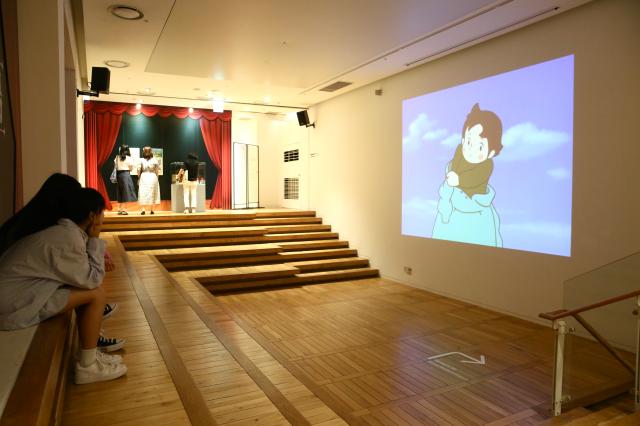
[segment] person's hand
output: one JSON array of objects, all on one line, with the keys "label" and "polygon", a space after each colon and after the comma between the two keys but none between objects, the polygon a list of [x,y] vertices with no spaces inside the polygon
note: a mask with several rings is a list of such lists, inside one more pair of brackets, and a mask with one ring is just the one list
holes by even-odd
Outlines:
[{"label": "person's hand", "polygon": [[102,227],[102,220],[98,220],[100,218],[93,216],[86,231],[88,236],[91,238],[98,238],[100,234]]},{"label": "person's hand", "polygon": [[453,171],[451,171],[447,173],[446,180],[448,185],[453,187],[457,187],[459,184],[459,177],[457,173]]},{"label": "person's hand", "polygon": [[105,271],[108,272],[115,270],[115,265],[112,259],[108,253],[109,252],[105,252],[104,262],[105,264]]}]

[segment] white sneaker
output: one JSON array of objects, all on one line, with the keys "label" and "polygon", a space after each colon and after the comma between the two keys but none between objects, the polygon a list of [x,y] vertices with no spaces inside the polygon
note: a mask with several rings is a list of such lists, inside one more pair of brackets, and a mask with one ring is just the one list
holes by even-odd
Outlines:
[{"label": "white sneaker", "polygon": [[[103,362],[105,364],[122,364],[123,360],[122,356],[118,355],[110,355],[103,352],[99,350],[96,350],[96,358]],[[77,352],[74,356],[74,360],[79,361],[80,359],[80,352]]]},{"label": "white sneaker", "polygon": [[89,366],[85,367],[81,366],[79,362],[76,363],[75,370],[75,383],[78,385],[112,380],[127,374],[127,368],[125,364],[105,364],[97,357],[95,362]]},{"label": "white sneaker", "polygon": [[110,355],[98,350],[96,352],[96,358],[103,362],[105,364],[110,364],[114,365],[116,364],[120,364],[124,361],[123,360],[122,356],[115,354],[117,355]]}]

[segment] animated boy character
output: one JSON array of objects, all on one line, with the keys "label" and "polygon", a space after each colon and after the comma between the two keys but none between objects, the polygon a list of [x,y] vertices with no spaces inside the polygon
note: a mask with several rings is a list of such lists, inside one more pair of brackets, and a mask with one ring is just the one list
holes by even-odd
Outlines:
[{"label": "animated boy character", "polygon": [[502,124],[500,119],[493,111],[481,110],[477,102],[467,116],[462,131],[462,141],[456,150],[446,177],[447,185],[454,187],[458,187],[471,198],[475,194],[485,194],[487,190],[487,185],[493,170],[493,163],[492,158],[499,154],[503,146],[501,142],[502,134]]}]

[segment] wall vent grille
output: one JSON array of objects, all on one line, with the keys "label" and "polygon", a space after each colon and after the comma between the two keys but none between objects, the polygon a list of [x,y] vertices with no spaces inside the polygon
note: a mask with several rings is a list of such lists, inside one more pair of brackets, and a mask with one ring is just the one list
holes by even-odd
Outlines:
[{"label": "wall vent grille", "polygon": [[338,81],[317,90],[321,91],[328,92],[333,92],[338,90],[349,85],[354,84],[351,82]]},{"label": "wall vent grille", "polygon": [[289,200],[299,200],[299,178],[295,178],[284,178],[284,199]]},{"label": "wall vent grille", "polygon": [[298,148],[293,150],[285,151],[284,154],[284,162],[298,161],[299,159],[299,152]]}]

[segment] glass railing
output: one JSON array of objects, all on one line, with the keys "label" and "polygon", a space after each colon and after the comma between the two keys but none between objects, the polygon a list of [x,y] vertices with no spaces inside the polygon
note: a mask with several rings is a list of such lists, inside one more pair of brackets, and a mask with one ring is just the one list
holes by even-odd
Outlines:
[{"label": "glass railing", "polygon": [[562,311],[544,314],[540,316],[552,321],[556,336],[554,361],[553,414],[557,415],[574,407],[593,404],[618,395],[628,394],[633,397],[636,410],[640,408],[640,399],[638,369],[638,350],[640,327],[637,312],[640,302],[640,251],[621,259],[565,281]]}]

